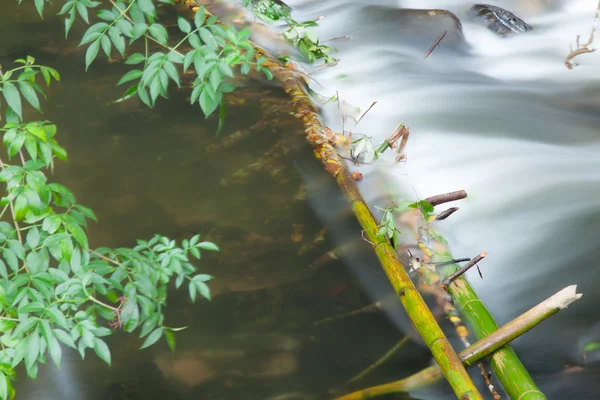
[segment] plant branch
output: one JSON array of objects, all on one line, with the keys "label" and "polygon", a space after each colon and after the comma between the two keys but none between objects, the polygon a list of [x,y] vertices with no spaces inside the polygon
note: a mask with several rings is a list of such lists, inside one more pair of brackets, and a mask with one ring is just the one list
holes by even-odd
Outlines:
[{"label": "plant branch", "polygon": [[574,58],[582,54],[595,52],[596,49],[590,48],[591,44],[593,43],[595,34],[597,29],[598,21],[600,14],[600,1],[599,2],[595,14],[591,32],[588,40],[585,44],[580,44],[580,35],[577,35],[576,40],[576,49],[573,49],[571,45],[569,54],[565,57],[565,65],[567,69],[572,70],[576,64],[573,61]]},{"label": "plant branch", "polygon": [[442,281],[442,285],[447,287],[459,277],[465,273],[471,268],[487,256],[487,252],[482,252],[471,260],[461,268],[448,276]]}]

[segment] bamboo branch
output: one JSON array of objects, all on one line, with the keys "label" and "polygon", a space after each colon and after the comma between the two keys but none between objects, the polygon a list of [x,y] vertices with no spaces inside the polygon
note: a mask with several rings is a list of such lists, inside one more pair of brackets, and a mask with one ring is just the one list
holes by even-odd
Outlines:
[{"label": "bamboo branch", "polygon": [[[470,366],[490,354],[498,354],[511,341],[530,330],[544,320],[555,314],[580,298],[581,294],[576,293],[576,285],[570,285],[500,328],[487,337],[475,343],[459,353],[459,355],[465,366]],[[385,394],[416,391],[435,383],[444,376],[437,365],[423,370],[405,379],[365,389],[336,398],[335,400],[360,400],[374,398]],[[510,398],[524,400],[545,399],[544,395],[538,390],[532,390],[517,396],[507,390]]]}]

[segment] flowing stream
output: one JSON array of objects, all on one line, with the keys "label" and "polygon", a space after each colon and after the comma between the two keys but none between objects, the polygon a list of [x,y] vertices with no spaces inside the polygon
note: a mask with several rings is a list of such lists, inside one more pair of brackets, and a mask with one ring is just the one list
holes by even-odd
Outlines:
[{"label": "flowing stream", "polygon": [[[566,286],[574,283],[584,295],[579,302],[513,343],[525,364],[550,398],[596,398],[600,373],[597,366],[572,376],[560,375],[566,365],[580,364],[582,345],[600,337],[597,282],[600,278],[598,243],[600,232],[600,53],[586,54],[575,59],[580,64],[573,70],[565,69],[564,60],[578,33],[587,42],[597,1],[537,1],[497,0],[492,4],[509,9],[534,27],[534,31],[503,38],[464,18],[471,3],[466,1],[364,1],[291,1],[299,20],[325,16],[316,32],[322,40],[349,35],[349,40],[328,42],[338,50],[339,65],[316,72],[314,89],[326,97],[339,92],[340,99],[365,111],[374,100],[378,102],[352,131],[373,137],[374,144],[383,141],[400,121],[411,127],[406,163],[395,168],[383,166],[360,167],[366,178],[361,185],[372,204],[386,206],[391,186],[414,199],[465,188],[470,198],[459,203],[460,211],[437,226],[448,239],[455,257],[471,257],[484,250],[490,255],[482,264],[483,280],[473,270],[467,275],[500,324],[507,321]],[[407,18],[400,8],[444,8],[458,15],[463,23],[464,42],[443,20]],[[327,123],[340,132],[340,107],[335,103],[325,107]],[[448,34],[426,60],[425,53],[446,28]],[[351,106],[344,106],[341,113],[352,114]]]}]

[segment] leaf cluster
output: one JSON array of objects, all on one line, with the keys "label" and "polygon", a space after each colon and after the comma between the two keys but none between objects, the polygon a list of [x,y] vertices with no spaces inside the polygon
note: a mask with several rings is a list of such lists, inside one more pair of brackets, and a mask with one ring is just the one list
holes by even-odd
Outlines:
[{"label": "leaf cluster", "polygon": [[35,78],[41,75],[48,85],[52,78],[59,80],[58,72],[48,67],[35,65],[35,59],[17,60],[18,66],[1,74],[0,87],[6,106],[6,122],[0,130],[9,159],[0,160],[0,254],[0,399],[5,400],[15,395],[11,381],[15,379],[14,369],[23,362],[28,376],[35,379],[40,365],[50,359],[60,368],[64,346],[76,349],[83,359],[88,348],[110,365],[112,353],[103,338],[120,329],[131,332],[138,329],[140,338],[145,338],[141,348],[149,347],[164,336],[170,347],[174,345],[173,329],[164,326],[168,287],[173,281],[176,289],[187,283],[190,300],[195,301],[198,295],[210,300],[210,292],[206,283],[212,276],[198,273],[191,260],[201,258],[201,251],[219,251],[213,243],[200,241],[199,234],[179,244],[159,234],[148,241],[140,240],[134,248],[90,250],[86,229],[88,220],[97,220],[91,208],[77,203],[75,196],[66,186],[49,181],[44,169],[52,169],[55,159],[66,160],[67,152],[56,141],[56,126],[48,121],[22,122],[22,97],[36,109],[40,110],[37,93],[44,95]]},{"label": "leaf cluster", "polygon": [[273,0],[244,0],[244,6],[250,8],[255,15],[267,22],[277,22],[282,21],[286,23],[288,28],[282,35],[296,47],[308,59],[309,63],[313,63],[318,60],[322,60],[326,64],[332,64],[338,61],[330,55],[332,49],[320,42],[315,32],[311,29],[318,26],[315,20],[311,20],[299,22],[292,18],[290,8],[282,2]]},{"label": "leaf cluster", "polygon": [[[250,35],[247,30],[237,31],[232,27],[224,27],[215,16],[208,16],[203,6],[198,10],[192,23],[180,17],[177,24],[179,35],[170,35],[166,28],[158,21],[156,6],[153,0],[111,0],[108,7],[102,8],[105,3],[89,0],[69,0],[64,2],[59,14],[65,16],[65,34],[68,34],[78,17],[89,25],[80,42],[80,46],[87,45],[85,64],[86,71],[102,51],[109,59],[115,51],[121,57],[126,59],[126,64],[138,66],[122,76],[118,84],[134,82],[117,101],[122,101],[136,95],[149,107],[154,107],[158,98],[168,98],[168,90],[171,82],[180,87],[180,75],[187,72],[192,67],[197,76],[192,85],[191,103],[199,105],[207,118],[221,105],[221,120],[224,115],[222,96],[236,89],[232,79],[236,68],[243,74],[248,74],[252,68],[272,79],[272,74],[263,66],[265,59],[255,60],[255,51],[247,39]],[[138,41],[143,43],[144,50],[126,56],[130,47]],[[45,0],[34,0],[38,11],[42,16]],[[159,0],[162,4],[172,2]],[[175,43],[172,36],[177,36]]]}]

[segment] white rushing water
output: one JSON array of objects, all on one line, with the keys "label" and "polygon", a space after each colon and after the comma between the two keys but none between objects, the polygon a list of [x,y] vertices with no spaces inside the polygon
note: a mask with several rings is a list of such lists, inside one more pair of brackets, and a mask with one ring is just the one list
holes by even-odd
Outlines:
[{"label": "white rushing water", "polygon": [[[515,346],[544,388],[555,395],[566,386],[551,382],[546,374],[559,373],[564,364],[580,362],[581,347],[586,341],[599,340],[597,303],[600,299],[595,283],[600,276],[597,253],[600,225],[600,53],[584,54],[576,59],[579,64],[573,71],[565,68],[564,60],[578,33],[587,42],[597,4],[595,0],[526,1],[498,0],[489,3],[511,10],[535,28],[529,33],[503,38],[465,19],[466,11],[472,3],[465,1],[389,1],[367,2],[336,0],[325,2],[302,0],[289,2],[299,20],[325,16],[316,32],[321,39],[348,35],[350,40],[327,43],[338,48],[339,65],[315,72],[315,90],[327,97],[339,91],[340,98],[364,110],[374,101],[378,102],[354,130],[382,142],[401,121],[412,128],[407,148],[408,162],[398,167],[361,168],[366,178],[361,184],[370,200],[382,199],[374,180],[383,176],[395,186],[412,188],[421,197],[465,188],[470,197],[458,205],[462,209],[438,227],[448,237],[454,256],[469,257],[486,250],[490,256],[481,264],[485,279],[470,271],[469,278],[500,323],[505,322],[571,283],[585,294],[579,302],[517,341]],[[445,8],[461,17],[466,46],[460,47],[444,40],[426,61],[423,55],[444,28],[425,24],[425,39],[419,22],[409,24],[395,17],[399,8]],[[341,130],[338,106],[333,104],[324,110],[328,126]]]}]

